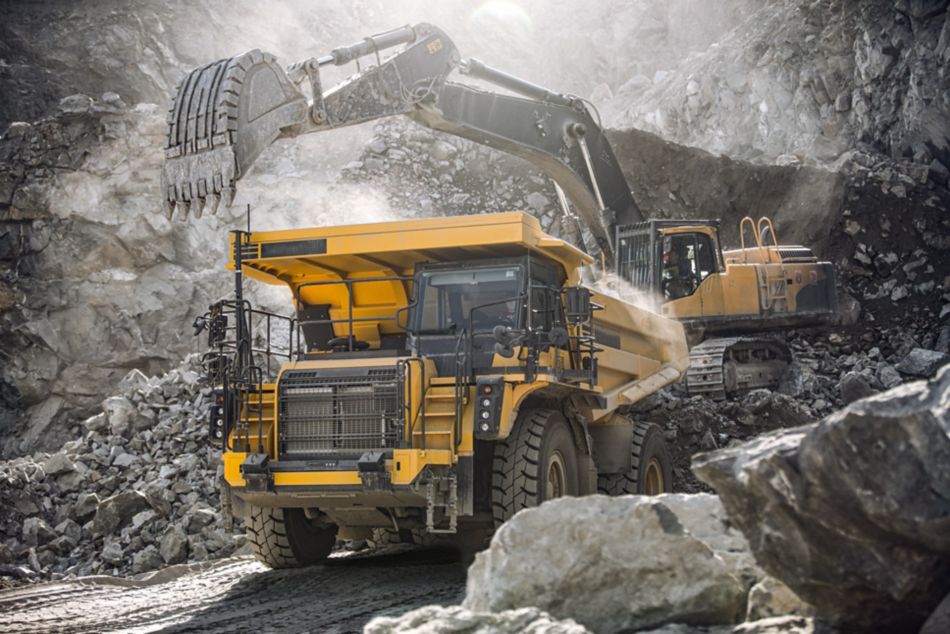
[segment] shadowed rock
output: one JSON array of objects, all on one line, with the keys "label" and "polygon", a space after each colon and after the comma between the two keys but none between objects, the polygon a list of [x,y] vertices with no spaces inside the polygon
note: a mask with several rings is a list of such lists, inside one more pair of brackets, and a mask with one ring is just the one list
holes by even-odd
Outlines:
[{"label": "shadowed rock", "polygon": [[859,631],[916,631],[950,589],[950,448],[950,366],[944,367],[933,381],[910,383],[856,403],[814,425],[773,433],[737,447],[698,456],[693,471],[719,493],[730,518],[745,534],[760,565],[816,608],[818,615],[845,629]]}]

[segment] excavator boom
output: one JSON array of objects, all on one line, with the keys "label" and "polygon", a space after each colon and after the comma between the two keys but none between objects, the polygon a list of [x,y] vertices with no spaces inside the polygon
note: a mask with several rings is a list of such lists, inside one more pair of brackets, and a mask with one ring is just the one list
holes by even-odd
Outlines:
[{"label": "excavator boom", "polygon": [[[611,254],[615,226],[643,220],[603,130],[580,98],[555,93],[497,70],[475,60],[461,61],[455,45],[441,30],[426,23],[387,32],[294,65],[285,71],[270,54],[255,50],[196,69],[182,80],[170,112],[163,185],[165,211],[171,217],[178,206],[181,216],[200,215],[206,206],[213,214],[221,202],[229,206],[233,200],[236,182],[246,175],[261,152],[275,140],[404,114],[422,125],[462,137],[526,159],[550,177],[571,202],[582,221],[597,243],[584,246]],[[349,63],[369,54],[377,62],[325,92],[321,86],[319,67]],[[446,79],[454,70],[514,92],[515,96],[484,90]],[[380,50],[406,44],[405,48],[387,59],[380,58]],[[309,82],[310,100],[299,88]]]}]

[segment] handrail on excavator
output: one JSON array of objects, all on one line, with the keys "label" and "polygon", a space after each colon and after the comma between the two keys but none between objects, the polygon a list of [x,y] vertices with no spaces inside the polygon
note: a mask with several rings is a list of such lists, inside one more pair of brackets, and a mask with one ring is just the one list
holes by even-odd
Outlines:
[{"label": "handrail on excavator", "polygon": [[765,230],[768,230],[772,239],[772,246],[777,246],[779,244],[772,220],[769,216],[763,216],[758,221],[756,227],[759,238],[760,246],[765,247]]},{"label": "handrail on excavator", "polygon": [[740,243],[744,263],[748,263],[748,253],[746,249],[745,236],[745,227],[747,223],[751,228],[756,247],[760,249],[762,248],[761,241],[756,229],[755,221],[749,216],[746,216],[741,219],[739,227]]}]

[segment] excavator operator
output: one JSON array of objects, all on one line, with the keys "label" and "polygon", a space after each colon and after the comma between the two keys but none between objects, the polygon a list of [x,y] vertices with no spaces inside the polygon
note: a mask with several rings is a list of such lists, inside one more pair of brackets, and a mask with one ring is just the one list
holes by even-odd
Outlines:
[{"label": "excavator operator", "polygon": [[664,250],[663,259],[664,264],[663,273],[663,287],[665,298],[669,300],[681,299],[695,292],[695,278],[693,273],[691,260],[686,252],[688,248],[686,241],[671,240]]}]

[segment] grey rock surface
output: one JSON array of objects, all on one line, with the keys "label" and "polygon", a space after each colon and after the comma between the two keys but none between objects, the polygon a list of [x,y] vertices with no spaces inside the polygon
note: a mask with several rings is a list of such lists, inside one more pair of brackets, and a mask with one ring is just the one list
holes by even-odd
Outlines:
[{"label": "grey rock surface", "polygon": [[914,377],[927,378],[934,376],[938,369],[950,362],[950,354],[921,348],[914,348],[907,355],[897,366],[896,369],[903,374],[909,375]]},{"label": "grey rock surface", "polygon": [[950,53],[947,31],[947,6],[940,2],[927,3],[929,10],[907,10],[908,3],[894,3],[883,0],[851,4],[832,1],[779,0],[756,5],[744,22],[701,55],[691,56],[671,72],[645,88],[639,83],[620,89],[603,110],[610,127],[635,127],[655,132],[670,140],[738,158],[774,162],[786,157],[813,162],[830,163],[856,146],[866,145],[893,157],[912,156],[926,170],[934,158],[946,165],[950,124],[947,103],[950,78],[945,66]]},{"label": "grey rock surface", "polygon": [[868,631],[918,629],[950,588],[950,502],[944,494],[950,486],[950,366],[944,367],[933,381],[911,383],[857,402],[815,424],[766,435],[749,443],[696,457],[694,471],[720,494],[731,521],[745,533],[758,563],[816,609],[818,615],[843,628]]},{"label": "grey rock surface", "polygon": [[459,606],[425,606],[396,617],[376,617],[367,624],[363,630],[364,634],[453,634],[461,632],[476,634],[589,634],[589,630],[570,619],[559,620],[536,608],[526,607],[494,613],[474,612]]},{"label": "grey rock surface", "polygon": [[755,621],[786,615],[804,616],[812,613],[812,608],[801,600],[794,592],[783,583],[774,577],[766,575],[757,582],[751,589],[748,596],[748,603],[746,617],[746,621]]},{"label": "grey rock surface", "polygon": [[133,516],[149,507],[148,499],[144,494],[138,491],[123,491],[100,502],[91,526],[93,536],[103,537],[110,534],[125,523],[131,520]]},{"label": "grey rock surface", "polygon": [[672,624],[657,629],[639,630],[639,634],[836,634],[838,631],[810,617],[798,616],[780,616],[745,622],[735,626],[724,626],[700,627],[682,624]]},{"label": "grey rock surface", "polygon": [[639,496],[562,498],[519,513],[497,531],[488,549],[478,554],[469,572],[464,608],[477,612],[499,612],[533,605],[557,618],[572,618],[594,632],[607,632],[645,628],[666,623],[719,624],[739,622],[745,610],[747,585],[741,578],[750,565],[737,551],[742,540],[736,531],[724,525],[724,515],[717,497],[708,495],[665,495],[653,498]]}]

